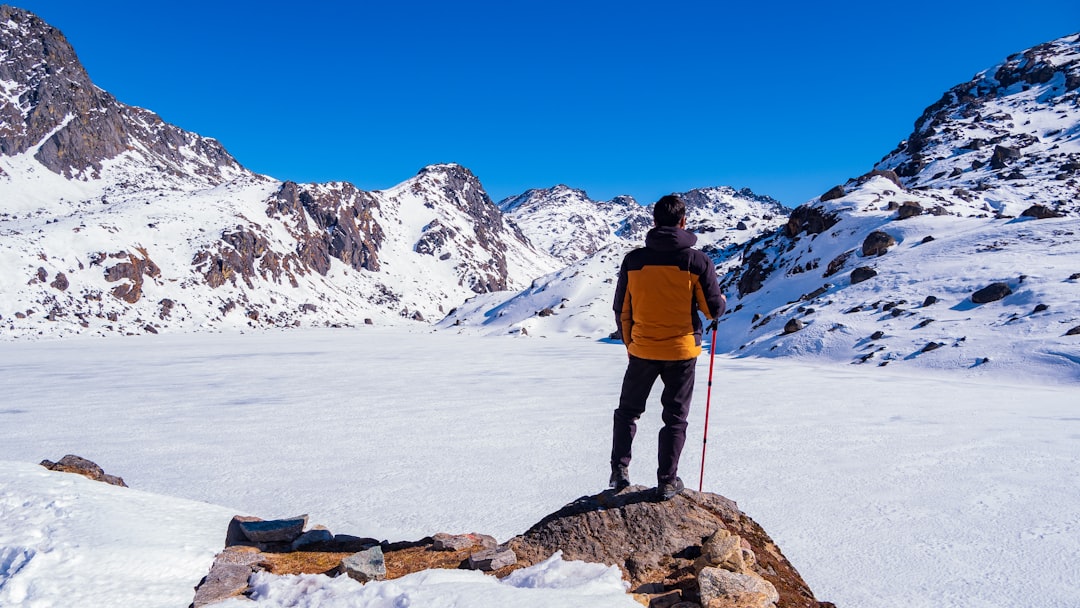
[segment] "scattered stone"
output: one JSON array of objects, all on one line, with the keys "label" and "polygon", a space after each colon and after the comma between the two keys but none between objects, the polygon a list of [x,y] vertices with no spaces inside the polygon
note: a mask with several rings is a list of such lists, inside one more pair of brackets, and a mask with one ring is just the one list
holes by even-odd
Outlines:
[{"label": "scattered stone", "polygon": [[736,226],[736,229],[742,231],[748,230],[748,228],[747,224],[743,221],[739,221]]},{"label": "scattered stone", "polygon": [[804,231],[808,234],[819,234],[830,228],[840,220],[837,214],[827,212],[820,207],[804,204],[792,211],[784,228],[784,234],[792,239]]},{"label": "scattered stone", "polygon": [[240,596],[247,588],[252,569],[250,565],[222,563],[215,562],[207,576],[197,586],[194,600],[192,604],[193,608],[197,608],[221,602],[227,599]]},{"label": "scattered stone", "polygon": [[60,291],[66,291],[69,286],[69,282],[66,276],[63,272],[59,272],[56,276],[54,280],[50,285],[52,287]]},{"label": "scattered stone", "polygon": [[811,300],[827,292],[831,288],[834,286],[830,283],[825,283],[825,284],[811,292],[807,294],[803,294],[799,299],[799,301],[806,301]]},{"label": "scattered stone", "polygon": [[504,547],[500,548],[496,548],[486,549],[469,556],[468,560],[469,568],[475,570],[492,571],[512,565],[517,562],[517,557],[515,553],[512,549]]},{"label": "scattered stone", "polygon": [[864,256],[880,256],[885,254],[890,247],[896,245],[896,241],[893,237],[882,231],[873,231],[867,236],[862,245],[862,252]]},{"label": "scattered stone", "polygon": [[935,296],[931,295],[927,296],[922,305],[924,307],[932,305],[938,302],[940,300]]},{"label": "scattered stone", "polygon": [[386,576],[386,569],[384,555],[381,546],[375,546],[351,555],[343,559],[341,565],[343,572],[353,579],[361,583],[366,583],[371,581],[384,580]]},{"label": "scattered stone", "polygon": [[903,308],[895,307],[891,309],[890,314],[894,317],[898,317],[902,315],[906,312]]},{"label": "scattered stone", "polygon": [[873,268],[865,266],[854,268],[851,273],[850,278],[853,285],[863,282],[878,275],[877,271]]},{"label": "scattered stone", "polygon": [[39,464],[50,470],[55,471],[79,474],[92,480],[122,487],[128,487],[121,477],[106,474],[102,468],[94,462],[78,456],[68,454],[55,463],[46,459]]},{"label": "scattered stone", "polygon": [[546,317],[551,316],[555,314],[553,310],[549,307],[548,307],[538,311],[537,315],[541,317]]},{"label": "scattered stone", "polygon": [[841,270],[849,258],[854,254],[854,250],[850,250],[839,255],[835,258],[827,265],[827,270],[822,276],[826,278],[835,274]]},{"label": "scattered stone", "polygon": [[364,320],[364,324],[367,325],[374,325],[374,323],[373,319],[369,318],[365,318]]},{"label": "scattered stone", "polygon": [[438,533],[433,536],[433,544],[432,549],[436,551],[456,551],[470,548],[476,546],[481,546],[489,549],[497,547],[497,542],[492,536],[474,533],[459,535],[453,535],[445,533]]},{"label": "scattered stone", "polygon": [[1043,303],[1041,303],[1036,305],[1036,306],[1033,310],[1032,314],[1036,314],[1042,312],[1043,312],[1049,309],[1049,306]]},{"label": "scattered stone", "polygon": [[918,323],[915,327],[916,329],[920,329],[925,327],[934,322],[934,319],[928,319],[925,319]]},{"label": "scattered stone", "polygon": [[293,518],[277,520],[239,521],[239,527],[245,537],[250,541],[258,543],[273,543],[278,542],[291,543],[301,535],[309,517],[305,514]]},{"label": "scattered stone", "polygon": [[971,295],[971,301],[977,304],[982,304],[1000,300],[1013,292],[1006,283],[1000,282],[995,282],[988,286],[978,290]]},{"label": "scattered stone", "polygon": [[873,333],[870,337],[871,340],[878,340],[882,339],[885,335],[883,331],[879,330]]},{"label": "scattered stone", "polygon": [[745,573],[750,572],[749,568],[754,564],[755,560],[753,553],[748,544],[744,547],[744,541],[739,536],[731,534],[726,528],[720,528],[702,543],[701,556],[695,561],[695,570],[699,571],[708,567],[717,567],[733,572]]},{"label": "scattered stone", "polygon": [[1032,217],[1038,219],[1046,219],[1064,217],[1065,214],[1054,210],[1044,205],[1036,204],[1030,207],[1021,213],[1021,217]]},{"label": "scattered stone", "polygon": [[805,323],[799,319],[793,318],[786,323],[784,327],[783,334],[789,334],[794,333],[801,330],[805,328]]},{"label": "scattered stone", "polygon": [[1067,331],[1065,335],[1068,336],[1076,335],[1080,335],[1080,326],[1076,326]]},{"label": "scattered stone", "polygon": [[1077,281],[1075,280],[1080,280],[1080,272],[1070,275],[1070,276],[1068,280]]},{"label": "scattered stone", "polygon": [[863,309],[861,305],[857,305],[845,311],[844,314],[850,314],[862,311]]},{"label": "scattered stone", "polygon": [[992,169],[998,170],[1003,169],[1012,161],[1020,158],[1021,154],[1018,149],[1000,145],[997,145],[990,160],[990,165]]},{"label": "scattered stone", "polygon": [[922,239],[921,243],[925,244],[933,241],[936,239],[932,235],[928,235]]},{"label": "scattered stone", "polygon": [[825,193],[821,195],[820,200],[822,202],[824,202],[844,197],[846,195],[846,191],[842,185],[837,185],[832,188]]},{"label": "scattered stone", "polygon": [[292,551],[298,551],[313,547],[319,547],[327,545],[334,541],[334,536],[329,530],[320,527],[304,532],[292,542],[291,547]]},{"label": "scattered stone", "polygon": [[734,606],[742,608],[771,608],[781,599],[775,587],[768,581],[754,573],[746,574],[733,572],[719,568],[705,568],[698,574],[698,582],[701,605],[707,608]]},{"label": "scattered stone", "polygon": [[923,207],[917,201],[906,201],[899,206],[897,219],[902,220],[921,215],[924,211]]},{"label": "scattered stone", "polygon": [[924,346],[921,350],[921,352],[929,352],[941,348],[945,344],[937,342],[930,342]]}]

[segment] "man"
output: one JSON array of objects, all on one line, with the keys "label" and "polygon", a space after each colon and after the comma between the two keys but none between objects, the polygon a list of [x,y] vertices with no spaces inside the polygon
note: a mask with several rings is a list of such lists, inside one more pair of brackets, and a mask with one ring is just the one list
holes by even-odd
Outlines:
[{"label": "man", "polygon": [[619,331],[628,353],[629,361],[623,380],[619,404],[614,416],[610,487],[618,492],[630,485],[628,470],[637,420],[645,410],[647,398],[657,378],[662,380],[664,387],[661,398],[663,427],[659,433],[656,498],[667,501],[685,488],[677,473],[679,460],[685,441],[688,414],[694,387],[696,358],[701,352],[702,324],[698,311],[716,320],[725,312],[726,300],[719,289],[713,263],[705,253],[692,248],[698,238],[686,230],[686,205],[678,196],[670,195],[661,198],[654,206],[654,227],[646,236],[645,247],[629,252],[622,262],[613,306]]}]

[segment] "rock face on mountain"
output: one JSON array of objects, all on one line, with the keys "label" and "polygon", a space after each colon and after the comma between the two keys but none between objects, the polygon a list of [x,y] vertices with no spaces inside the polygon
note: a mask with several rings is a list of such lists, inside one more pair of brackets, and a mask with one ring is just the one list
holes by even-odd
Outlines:
[{"label": "rock face on mountain", "polygon": [[467,168],[451,164],[425,166],[415,178],[385,191],[365,192],[348,183],[304,184],[278,181],[246,171],[216,142],[165,123],[153,113],[123,104],[93,84],[63,35],[27,11],[5,6],[0,9],[0,139],[0,326],[8,337],[150,332],[212,328],[334,326],[437,320],[470,295],[520,288],[562,264],[533,246],[488,197],[479,180]]},{"label": "rock face on mountain", "polygon": [[100,177],[103,163],[131,150],[156,171],[186,175],[208,184],[217,184],[237,175],[243,168],[215,141],[192,134],[165,123],[156,114],[119,103],[109,94],[93,85],[71,46],[60,32],[28,12],[8,6],[0,6],[0,80],[15,84],[0,101],[0,154],[17,155],[35,149],[34,158],[50,170],[70,178],[90,179]]},{"label": "rock face on mountain", "polygon": [[[786,227],[746,243],[737,262],[726,267],[722,286],[737,295],[719,329],[718,350],[756,356],[817,355],[858,364],[907,364],[984,370],[1008,367],[1010,361],[1040,359],[1050,374],[1071,374],[1080,355],[1076,341],[1064,333],[1080,316],[1080,300],[1071,279],[1080,255],[1080,139],[1080,36],[1072,35],[1019,53],[952,90],[925,111],[915,125],[915,133],[870,171],[793,210]],[[969,295],[990,284],[999,285],[1000,299],[976,307]],[[918,302],[932,302],[951,311],[947,319],[929,315]],[[797,321],[804,326],[797,334],[783,330]]]},{"label": "rock face on mountain", "polygon": [[1076,144],[1077,105],[1080,99],[1080,34],[1074,34],[1012,55],[1003,62],[976,75],[971,81],[952,87],[939,101],[928,107],[915,124],[915,132],[879,163],[877,169],[894,169],[906,187],[952,191],[954,197],[966,199],[957,211],[1015,216],[1029,206],[1028,196],[1055,210],[1075,214],[1080,208],[1077,185],[1080,174],[1080,152]]},{"label": "rock face on mountain", "polygon": [[[653,223],[651,206],[642,206],[630,197],[617,197],[609,201],[597,201],[589,198],[584,191],[561,185],[548,189],[536,189],[500,201],[498,205],[532,242],[568,264],[576,263],[608,246],[640,246]],[[703,236],[710,235],[701,243],[716,251],[745,240],[764,229],[771,228],[779,218],[786,216],[789,210],[771,197],[756,194],[748,189],[736,190],[729,187],[697,189],[677,194],[687,203],[688,229]],[[741,224],[740,233],[734,230]]]},{"label": "rock face on mountain", "polygon": [[622,240],[641,240],[652,224],[650,212],[630,197],[618,197],[610,201],[591,200],[583,190],[559,185],[548,189],[531,189],[520,195],[502,200],[497,205],[538,246],[543,248],[560,260],[568,264],[576,262],[614,242]]}]

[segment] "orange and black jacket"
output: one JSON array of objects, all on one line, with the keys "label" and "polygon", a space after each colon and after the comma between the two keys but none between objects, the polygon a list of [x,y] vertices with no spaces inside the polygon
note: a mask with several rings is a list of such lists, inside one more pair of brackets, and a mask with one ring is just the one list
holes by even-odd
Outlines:
[{"label": "orange and black jacket", "polygon": [[725,313],[726,302],[719,288],[713,263],[704,252],[692,248],[697,240],[696,235],[677,227],[655,227],[647,234],[644,248],[635,249],[626,255],[621,266],[613,306],[619,331],[630,355],[643,359],[673,361],[691,359],[701,354],[702,321],[697,313],[701,311],[711,320]]}]

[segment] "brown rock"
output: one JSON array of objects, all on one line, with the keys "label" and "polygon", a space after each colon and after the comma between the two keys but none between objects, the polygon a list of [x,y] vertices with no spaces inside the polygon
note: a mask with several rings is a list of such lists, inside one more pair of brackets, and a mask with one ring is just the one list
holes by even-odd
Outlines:
[{"label": "brown rock", "polygon": [[651,488],[632,486],[619,494],[605,493],[580,498],[545,518],[524,534],[510,540],[507,544],[517,555],[520,564],[527,566],[544,561],[557,550],[562,550],[564,559],[615,565],[622,569],[633,590],[650,583],[662,583],[669,589],[683,589],[684,597],[697,594],[694,572],[694,560],[701,555],[703,542],[722,528],[746,540],[757,560],[751,569],[773,584],[780,597],[779,606],[785,608],[803,607],[817,608],[818,604],[807,585],[760,526],[740,511],[735,503],[721,496],[687,489],[669,501],[653,502]]},{"label": "brown rock", "polygon": [[862,245],[862,251],[864,256],[877,256],[884,255],[890,247],[896,245],[895,239],[888,234],[882,231],[873,231],[867,236]]},{"label": "brown rock", "polygon": [[122,487],[127,487],[122,478],[106,474],[100,466],[90,460],[74,455],[65,455],[60,461],[55,463],[48,460],[43,460],[40,465],[50,470],[79,474],[92,480]]},{"label": "brown rock", "polygon": [[851,279],[851,284],[855,284],[863,282],[875,276],[878,274],[876,270],[870,267],[863,266],[854,269],[851,273],[850,277]]},{"label": "brown rock", "polygon": [[66,291],[69,286],[69,281],[64,273],[61,272],[56,275],[54,281],[49,285],[60,291]]},{"label": "brown rock", "polygon": [[897,217],[901,220],[921,215],[924,211],[923,207],[917,201],[906,201],[899,206]]},{"label": "brown rock", "polygon": [[252,566],[240,564],[219,563],[215,562],[207,576],[202,580],[196,588],[196,594],[192,604],[193,608],[198,608],[220,602],[230,598],[240,596],[248,587],[248,583],[252,570]]},{"label": "brown rock", "polygon": [[820,198],[821,202],[825,202],[831,200],[841,198],[847,194],[843,186],[837,185],[832,188],[823,194],[822,194]]},{"label": "brown rock", "polygon": [[1065,214],[1061,213],[1043,205],[1036,204],[1031,206],[1020,214],[1024,217],[1032,217],[1038,219],[1046,219],[1064,217]]},{"label": "brown rock", "polygon": [[805,328],[805,324],[802,320],[795,318],[791,318],[785,325],[783,333],[788,334],[794,333],[801,330]]},{"label": "brown rock", "polygon": [[778,603],[780,597],[774,585],[755,573],[743,573],[733,572],[720,568],[705,568],[698,574],[699,595],[704,608],[770,608]]}]

